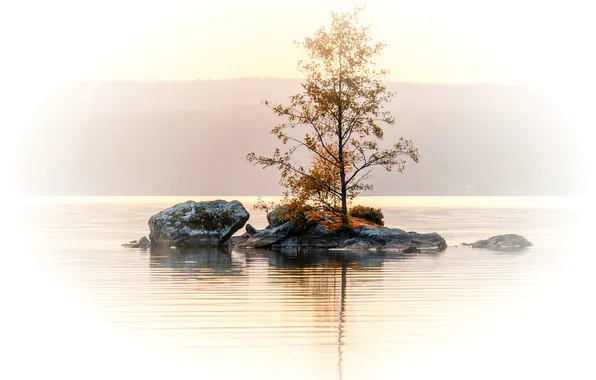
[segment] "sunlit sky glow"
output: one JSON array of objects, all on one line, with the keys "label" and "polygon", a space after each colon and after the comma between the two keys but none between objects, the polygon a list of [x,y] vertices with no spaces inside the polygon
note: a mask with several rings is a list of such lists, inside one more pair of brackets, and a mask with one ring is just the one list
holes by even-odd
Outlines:
[{"label": "sunlit sky glow", "polygon": [[[3,61],[3,89],[16,104],[7,108],[8,125],[17,125],[26,117],[35,100],[66,82],[77,80],[155,80],[161,81],[250,77],[300,78],[295,63],[303,54],[292,42],[311,35],[319,26],[328,25],[330,12],[352,11],[354,4],[341,0],[305,0],[301,1],[257,0],[250,1],[236,0],[204,1],[200,0],[118,0],[86,1],[59,0],[49,1],[23,0],[2,5],[2,32],[10,58]],[[423,83],[488,83],[531,86],[547,90],[564,107],[571,110],[568,114],[581,125],[590,107],[582,91],[594,82],[594,61],[591,36],[596,35],[592,21],[589,2],[578,0],[555,1],[515,0],[490,1],[482,0],[427,0],[403,1],[367,0],[361,22],[372,25],[373,40],[388,44],[377,64],[391,70],[390,80]],[[586,139],[578,138],[578,144],[585,144]],[[591,159],[587,154],[582,162]]]},{"label": "sunlit sky glow", "polygon": [[[190,0],[146,1],[131,0],[83,1],[58,0],[49,2],[24,1],[9,5],[16,16],[9,27],[17,37],[20,57],[18,66],[19,76],[51,79],[162,80],[214,79],[244,77],[297,77],[296,60],[302,54],[291,42],[312,34],[318,27],[328,24],[330,11],[352,10],[353,3],[336,0],[275,1],[271,0],[225,0],[214,2]],[[506,1],[437,0],[396,1],[368,0],[362,21],[373,26],[374,39],[388,44],[379,64],[392,70],[391,79],[413,82],[427,82],[539,84],[560,74],[573,75],[575,66],[583,62],[566,62],[564,58],[587,46],[579,46],[588,28],[588,12],[569,1],[540,2],[526,0]]]}]

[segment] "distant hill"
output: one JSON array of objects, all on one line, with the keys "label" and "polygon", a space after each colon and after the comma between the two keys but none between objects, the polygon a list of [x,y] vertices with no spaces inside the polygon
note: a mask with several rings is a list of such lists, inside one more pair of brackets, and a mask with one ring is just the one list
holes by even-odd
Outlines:
[{"label": "distant hill", "polygon": [[[239,79],[231,80],[160,83],[89,83],[74,85],[48,99],[40,109],[20,146],[19,187],[24,194],[57,195],[279,195],[278,172],[249,166],[243,159],[247,152],[254,151],[268,154],[276,147],[276,139],[268,133],[278,119],[260,102],[264,99],[281,102],[300,89],[300,81],[280,79]],[[454,85],[406,84],[387,82],[389,89],[397,93],[390,107],[397,121],[396,126],[386,128],[386,143],[400,136],[412,139],[419,148],[421,157],[420,164],[410,164],[403,174],[376,171],[374,195],[569,195],[574,186],[570,172],[575,162],[565,153],[572,150],[565,126],[553,107],[537,92],[524,88],[487,85]]]}]

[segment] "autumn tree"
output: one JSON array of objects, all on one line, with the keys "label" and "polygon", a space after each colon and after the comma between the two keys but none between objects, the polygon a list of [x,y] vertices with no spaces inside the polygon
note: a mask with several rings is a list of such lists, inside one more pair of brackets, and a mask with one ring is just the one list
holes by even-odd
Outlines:
[{"label": "autumn tree", "polygon": [[[270,157],[249,153],[246,160],[261,167],[274,167],[280,170],[281,184],[287,189],[286,196],[309,203],[340,216],[343,228],[349,228],[348,206],[352,199],[362,192],[374,188],[369,182],[373,168],[380,166],[389,171],[396,168],[399,173],[405,169],[406,157],[418,162],[418,151],[409,140],[401,138],[388,148],[382,148],[379,143],[383,140],[383,125],[394,125],[395,119],[383,107],[393,96],[380,81],[388,75],[388,70],[376,69],[374,60],[386,46],[381,43],[371,43],[370,26],[359,26],[358,17],[363,8],[356,7],[352,13],[331,13],[331,25],[328,31],[323,27],[297,45],[306,49],[309,58],[298,61],[298,68],[306,77],[302,85],[303,91],[290,97],[288,104],[276,104],[265,101],[275,114],[284,118],[284,122],[274,127],[271,132],[279,139],[286,149],[276,149]],[[301,164],[295,159],[299,150],[307,152],[307,164]]]}]

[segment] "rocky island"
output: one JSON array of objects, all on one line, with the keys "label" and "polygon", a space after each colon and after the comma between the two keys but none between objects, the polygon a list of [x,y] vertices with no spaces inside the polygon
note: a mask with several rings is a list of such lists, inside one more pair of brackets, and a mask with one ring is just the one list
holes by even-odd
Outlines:
[{"label": "rocky island", "polygon": [[[444,238],[436,232],[428,233],[407,232],[397,228],[388,228],[378,219],[373,222],[355,218],[356,222],[350,230],[335,230],[329,226],[334,222],[325,216],[319,220],[306,220],[302,215],[288,221],[281,206],[266,214],[268,224],[265,229],[258,230],[248,223],[250,215],[240,202],[220,200],[197,202],[190,200],[165,209],[150,217],[148,224],[150,229],[149,238],[145,237],[122,244],[126,248],[175,248],[181,250],[191,248],[222,247],[240,249],[249,249],[258,248],[284,252],[290,251],[307,253],[320,250],[369,251],[388,251],[408,253],[425,252],[442,252],[448,247]],[[461,246],[497,250],[516,250],[531,247],[532,243],[522,236],[514,234],[504,234],[471,243],[461,243]],[[244,227],[245,231],[242,235],[233,236]]]},{"label": "rocky island", "polygon": [[280,251],[345,250],[355,250],[396,251],[409,253],[427,251],[440,252],[447,247],[445,240],[437,233],[426,233],[408,232],[395,228],[388,228],[377,224],[364,222],[347,231],[335,231],[329,227],[329,223],[308,221],[298,218],[291,220],[284,220],[280,216],[280,207],[267,214],[268,226],[262,230],[257,230],[248,223],[245,234],[238,236],[232,236],[244,226],[251,216],[240,202],[219,200],[202,202],[188,201],[165,209],[149,218],[150,235],[148,240],[144,237],[139,239],[140,245],[135,241],[123,245],[129,247],[174,247],[180,249],[206,247],[233,247],[239,249],[262,248]]},{"label": "rocky island", "polygon": [[278,215],[280,211],[279,207],[267,214],[268,225],[264,230],[256,231],[247,231],[243,236],[233,238],[235,248],[266,248],[278,251],[294,250],[305,251],[321,249],[342,250],[386,250],[408,252],[435,251],[443,251],[447,246],[445,240],[437,233],[422,234],[414,232],[408,232],[395,228],[389,228],[379,225],[365,224],[347,231],[332,231],[323,223],[313,223],[309,225],[295,220],[281,221]]}]

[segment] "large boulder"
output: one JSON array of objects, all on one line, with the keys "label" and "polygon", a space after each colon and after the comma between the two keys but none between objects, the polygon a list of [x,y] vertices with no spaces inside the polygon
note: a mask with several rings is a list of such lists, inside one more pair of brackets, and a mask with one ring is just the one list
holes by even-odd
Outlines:
[{"label": "large boulder", "polygon": [[230,239],[234,233],[243,227],[249,218],[249,214],[240,202],[234,200],[229,202],[222,200],[195,202],[190,200],[166,209],[152,216],[149,220],[151,246],[166,247],[174,246],[179,248],[186,247],[207,247],[224,246],[228,244]]},{"label": "large boulder", "polygon": [[526,248],[532,246],[533,244],[523,237],[519,235],[511,234],[507,234],[503,235],[497,235],[485,240],[480,240],[476,242],[470,244],[462,243],[462,245],[469,246],[473,248],[501,249],[515,249]]}]

